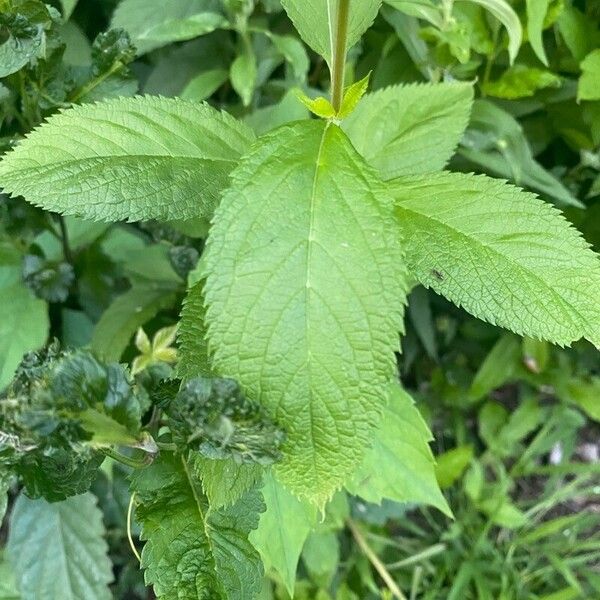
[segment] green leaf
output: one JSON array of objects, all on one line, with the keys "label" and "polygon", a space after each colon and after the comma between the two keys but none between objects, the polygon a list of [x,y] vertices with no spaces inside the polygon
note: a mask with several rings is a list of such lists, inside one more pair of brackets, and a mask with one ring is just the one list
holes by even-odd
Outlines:
[{"label": "green leaf", "polygon": [[440,455],[436,455],[435,475],[441,489],[446,489],[452,486],[463,474],[473,459],[473,450],[472,446],[466,445],[462,445],[447,451]]},{"label": "green leaf", "polygon": [[415,406],[412,398],[397,384],[392,384],[389,404],[384,414],[380,428],[376,433],[372,445],[360,466],[346,486],[347,490],[369,502],[380,504],[384,498],[400,502],[426,504],[436,507],[450,517],[451,511],[438,486],[434,468],[435,462],[428,444],[433,438],[432,434]]},{"label": "green leaf", "polygon": [[211,507],[217,508],[231,505],[238,501],[247,491],[255,486],[261,478],[263,473],[263,467],[256,463],[247,463],[239,464],[231,458],[222,460],[216,460],[208,459],[198,454],[193,457],[192,461],[195,472],[202,482],[202,487]]},{"label": "green leaf", "polygon": [[210,359],[205,321],[205,312],[203,286],[203,282],[198,282],[189,291],[182,310],[178,338],[180,350],[179,354],[180,358],[177,367],[177,374],[179,378],[185,380],[200,376],[210,376],[214,375]]},{"label": "green leaf", "polygon": [[526,0],[527,22],[527,29],[529,41],[536,55],[543,64],[548,66],[548,61],[543,42],[543,38],[544,20],[548,11],[550,0]]},{"label": "green leaf", "polygon": [[395,376],[395,359],[406,287],[403,260],[386,191],[337,126],[319,121],[304,121],[263,137],[233,175],[233,185],[224,198],[213,223],[205,255],[207,280],[205,286],[209,337],[216,370],[238,380],[250,399],[257,399],[288,434],[283,461],[275,467],[277,476],[294,493],[323,505],[358,464],[382,413],[388,394],[387,383]]},{"label": "green leaf", "polygon": [[363,97],[353,114],[341,124],[358,151],[378,171],[385,181],[401,175],[411,175],[441,170],[452,156],[468,123],[473,94],[473,86],[468,83],[438,84],[421,84],[389,87]]},{"label": "green leaf", "polygon": [[279,52],[290,65],[292,69],[295,78],[299,81],[305,81],[310,65],[310,61],[305,47],[300,40],[293,36],[289,35],[276,35],[269,32],[265,31]]},{"label": "green leaf", "polygon": [[17,589],[13,570],[8,562],[1,553],[0,555],[0,600],[21,600],[21,597]]},{"label": "green leaf", "polygon": [[410,16],[424,19],[436,27],[441,30],[444,26],[443,14],[439,6],[430,0],[384,0],[385,3]]},{"label": "green leaf", "polygon": [[0,16],[0,30],[2,34],[0,45],[0,79],[18,71],[32,60],[45,52],[46,35],[44,29],[51,20],[46,9],[33,3],[28,5],[15,7],[14,12],[3,6]]},{"label": "green leaf", "polygon": [[229,79],[229,72],[223,68],[204,71],[191,79],[180,94],[181,98],[186,100],[201,101],[207,99],[220,87]]},{"label": "green leaf", "polygon": [[113,578],[111,563],[107,554],[108,548],[103,536],[102,514],[93,495],[85,494],[70,498],[62,502],[50,504],[43,500],[31,500],[23,495],[19,496],[13,511],[7,549],[8,557],[12,565],[21,595],[24,600],[59,598],[63,600],[109,600],[113,597],[108,587]]},{"label": "green leaf", "polygon": [[253,54],[248,52],[237,57],[231,65],[230,76],[232,86],[242,100],[243,106],[248,106],[251,104],[256,84],[257,76],[257,71],[256,58]]},{"label": "green leaf", "polygon": [[586,56],[581,63],[582,74],[579,80],[578,91],[578,100],[600,100],[600,49],[596,49]]},{"label": "green leaf", "polygon": [[161,310],[171,307],[175,301],[175,291],[173,286],[159,285],[137,285],[119,296],[114,301],[103,314],[100,320],[96,325],[92,336],[91,345],[93,351],[100,359],[108,361],[118,361],[127,347],[138,328],[151,319]]},{"label": "green leaf", "polygon": [[49,323],[46,303],[34,297],[31,291],[19,284],[10,287],[2,288],[2,318],[0,322],[0,389],[4,388],[11,380],[18,365],[25,353],[40,348],[46,341],[49,329]]},{"label": "green leaf", "polygon": [[593,377],[588,381],[573,378],[566,384],[566,395],[561,389],[558,393],[562,397],[578,406],[587,416],[596,421],[600,422],[600,377]]},{"label": "green leaf", "polygon": [[475,3],[483,7],[496,17],[506,28],[509,38],[508,50],[511,64],[513,63],[518,53],[522,40],[522,27],[518,16],[510,5],[506,0],[461,0]]},{"label": "green leaf", "polygon": [[580,235],[556,209],[528,193],[489,177],[450,173],[442,173],[425,177],[400,178],[389,186],[396,200],[398,224],[406,239],[407,260],[410,268],[422,284],[435,290],[477,317],[521,334],[544,339],[564,345],[584,337],[600,347],[600,261]]},{"label": "green leaf", "polygon": [[518,337],[510,334],[505,334],[497,342],[481,364],[470,387],[468,394],[470,400],[476,401],[482,398],[511,379],[515,374],[521,362],[521,342]]},{"label": "green leaf", "polygon": [[559,88],[562,84],[562,78],[550,71],[517,64],[503,72],[500,78],[494,81],[490,81],[482,84],[482,90],[488,95],[506,99],[515,99],[529,97],[533,96],[538,90],[549,88]]},{"label": "green leaf", "polygon": [[140,55],[173,42],[186,40],[209,32],[227,23],[221,13],[220,1],[216,0],[179,0],[171,2],[165,2],[161,0],[123,0],[119,4],[112,18],[111,28],[122,28],[128,31]]},{"label": "green leaf", "polygon": [[62,6],[63,18],[66,22],[69,19],[75,8],[79,0],[60,0],[61,6]]},{"label": "green leaf", "polygon": [[582,208],[581,202],[554,176],[535,160],[527,139],[520,124],[512,115],[490,102],[483,100],[475,100],[470,124],[463,138],[459,153],[469,161],[483,168],[486,172],[512,180],[516,184],[532,188],[552,198],[559,203]]},{"label": "green leaf", "polygon": [[135,514],[142,527],[142,538],[146,541],[142,553],[142,566],[145,570],[145,583],[152,585],[158,600],[196,600],[200,598],[212,598],[226,600],[246,600],[256,596],[262,585],[263,570],[259,555],[248,540],[248,533],[257,527],[259,515],[264,506],[257,491],[249,491],[231,507],[219,508],[210,507],[198,481],[193,477],[185,460],[177,456],[163,453],[151,466],[134,473],[132,485],[139,503]]},{"label": "green leaf", "polygon": [[228,115],[201,104],[157,97],[130,98],[122,98],[92,105],[83,105],[57,114],[33,132],[0,162],[0,186],[14,195],[23,195],[30,202],[45,209],[95,220],[105,221],[190,218],[210,215],[223,188],[227,186],[229,173],[254,136],[249,129]]},{"label": "green leaf", "polygon": [[[304,41],[331,65],[332,58],[331,33],[332,27],[337,11],[337,0],[281,0],[281,3]],[[357,43],[363,34],[372,24],[379,10],[382,0],[350,0],[348,31],[348,49]]]},{"label": "green leaf", "polygon": [[266,474],[262,491],[267,510],[261,515],[258,528],[250,534],[250,541],[259,552],[267,570],[272,568],[280,575],[289,594],[293,596],[298,561],[304,544],[311,530],[317,523],[317,512],[316,507],[300,500],[292,494],[274,478],[272,474]]},{"label": "green leaf", "polygon": [[297,96],[301,103],[311,112],[315,115],[324,119],[332,119],[336,116],[336,112],[330,101],[324,97],[319,97],[312,99],[303,93],[304,92],[298,91]]},{"label": "green leaf", "polygon": [[337,117],[341,119],[347,118],[355,109],[359,102],[365,94],[369,84],[371,73],[370,73],[362,79],[347,87],[344,93],[342,105],[338,114]]},{"label": "green leaf", "polygon": [[278,103],[258,109],[245,118],[245,122],[251,126],[257,135],[262,135],[282,125],[296,121],[304,120],[310,118],[310,113],[304,105],[298,102],[298,89],[291,88]]}]

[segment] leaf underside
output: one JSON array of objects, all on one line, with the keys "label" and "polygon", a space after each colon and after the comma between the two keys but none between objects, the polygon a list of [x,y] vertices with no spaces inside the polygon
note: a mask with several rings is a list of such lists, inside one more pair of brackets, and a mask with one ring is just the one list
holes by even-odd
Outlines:
[{"label": "leaf underside", "polygon": [[496,179],[455,173],[442,173],[428,176],[399,178],[389,185],[396,202],[396,214],[405,239],[409,267],[420,281],[479,318],[524,335],[566,345],[584,337],[600,348],[600,261],[577,230],[573,228],[555,208],[530,194]]},{"label": "leaf underside", "polygon": [[263,137],[233,175],[233,185],[224,197],[215,217],[206,253],[206,285],[208,335],[217,372],[240,381],[250,398],[257,398],[287,434],[283,460],[275,468],[279,479],[298,495],[323,504],[358,465],[387,400],[387,384],[395,375],[395,359],[405,297],[405,277],[399,238],[385,189],[365,164],[338,127],[313,120],[279,129],[276,134]]},{"label": "leaf underside", "polygon": [[159,219],[185,219],[211,215],[222,189],[228,185],[228,174],[254,137],[251,131],[232,117],[206,105],[181,100],[147,96],[112,100],[103,103],[82,105],[59,113],[35,130],[0,162],[0,187],[14,196],[22,195],[30,202],[47,210],[104,221]]}]

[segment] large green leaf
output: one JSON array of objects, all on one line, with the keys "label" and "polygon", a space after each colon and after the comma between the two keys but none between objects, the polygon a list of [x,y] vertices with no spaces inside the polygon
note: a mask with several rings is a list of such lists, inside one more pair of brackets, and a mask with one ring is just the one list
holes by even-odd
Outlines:
[{"label": "large green leaf", "polygon": [[317,509],[312,505],[300,500],[292,494],[284,487],[270,473],[264,477],[264,484],[261,491],[266,505],[266,510],[261,516],[257,529],[250,534],[250,541],[260,553],[266,569],[272,568],[280,575],[289,594],[293,596],[294,587],[298,562],[303,546],[311,530],[317,523]]},{"label": "large green leaf", "polygon": [[173,42],[187,40],[210,32],[226,23],[221,11],[220,2],[216,0],[177,0],[173,1],[155,0],[123,0],[116,9],[111,24],[111,28],[122,28],[128,31],[139,54],[143,54],[151,50]]},{"label": "large green leaf", "polygon": [[342,125],[355,147],[367,161],[378,170],[385,180],[402,175],[411,175],[441,170],[454,153],[468,123],[473,96],[473,86],[467,83],[437,84],[422,84],[390,87],[363,97],[354,112]]},{"label": "large green leaf", "polygon": [[240,381],[250,398],[257,398],[287,432],[283,461],[275,467],[279,478],[295,493],[323,504],[359,463],[387,400],[387,383],[394,375],[405,288],[403,260],[388,194],[337,125],[307,120],[263,137],[234,173],[232,188],[227,192],[216,215],[206,251],[206,292],[208,334],[217,371]]},{"label": "large green leaf", "polygon": [[578,90],[578,100],[600,100],[600,49],[596,49],[586,56],[581,63],[582,74],[579,81]]},{"label": "large green leaf", "polygon": [[97,507],[95,496],[86,493],[55,504],[41,500],[31,500],[22,495],[18,498],[13,511],[7,549],[8,557],[12,565],[22,600],[83,600],[110,600],[112,595],[108,587],[113,578],[111,564],[107,554],[108,548],[103,536],[102,512]]},{"label": "large green leaf", "polygon": [[584,337],[600,347],[600,261],[581,236],[554,207],[519,189],[488,177],[451,173],[442,173],[425,177],[405,177],[391,182],[390,189],[396,200],[398,224],[406,238],[407,260],[412,271],[421,282],[478,317],[521,334],[544,339],[564,345]]},{"label": "large green leaf", "polygon": [[393,383],[389,403],[372,445],[359,468],[346,486],[349,492],[373,503],[381,503],[383,499],[432,505],[438,508],[447,515],[451,515],[450,509],[440,490],[436,479],[434,458],[428,444],[433,438],[429,429],[416,408],[412,399],[399,385]]},{"label": "large green leaf", "polygon": [[228,115],[203,104],[157,97],[119,98],[98,104],[79,106],[53,116],[0,162],[0,187],[14,195],[22,195],[30,202],[45,209],[102,221],[191,218],[210,214],[228,180],[228,173],[246,150],[253,135],[249,129]]},{"label": "large green leaf", "polygon": [[225,600],[247,600],[256,596],[261,587],[263,571],[259,555],[248,540],[248,533],[258,525],[259,513],[265,508],[257,491],[250,491],[232,506],[218,509],[210,507],[201,489],[200,482],[194,478],[185,460],[175,455],[164,454],[150,466],[135,473],[132,485],[139,503],[135,513],[142,526],[142,536],[146,541],[142,553],[142,565],[147,583],[153,585],[158,600],[195,600],[202,598]]},{"label": "large green leaf", "polygon": [[[338,0],[282,0],[281,2],[302,38],[312,49],[325,58],[327,62],[331,65],[332,53],[332,31],[337,12]],[[354,46],[373,22],[381,6],[382,0],[349,0],[348,47]]]}]

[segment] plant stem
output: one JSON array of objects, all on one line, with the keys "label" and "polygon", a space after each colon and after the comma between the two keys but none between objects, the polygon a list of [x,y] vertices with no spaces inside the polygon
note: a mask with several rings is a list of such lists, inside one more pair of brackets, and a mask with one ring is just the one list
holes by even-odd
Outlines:
[{"label": "plant stem", "polygon": [[385,566],[371,548],[354,522],[350,519],[347,519],[346,524],[360,548],[376,570],[390,591],[397,600],[407,600],[405,596],[399,588]]},{"label": "plant stem", "polygon": [[57,217],[60,229],[60,234],[63,251],[64,258],[68,263],[73,264],[73,257],[69,243],[68,233],[64,217],[60,213]]},{"label": "plant stem", "polygon": [[332,100],[332,105],[337,113],[341,108],[343,97],[348,32],[349,10],[349,0],[337,0],[337,11],[335,17],[335,22],[331,22],[332,32],[332,55],[331,76],[332,90],[331,94]]},{"label": "plant stem", "polygon": [[131,467],[137,469],[146,467],[149,463],[147,457],[143,459],[136,459],[122,454],[110,448],[102,448],[101,451],[107,456],[123,464]]},{"label": "plant stem", "polygon": [[140,564],[141,562],[141,557],[134,543],[132,535],[132,516],[135,499],[135,492],[133,492],[130,498],[127,513],[127,536],[131,550],[137,559]]}]

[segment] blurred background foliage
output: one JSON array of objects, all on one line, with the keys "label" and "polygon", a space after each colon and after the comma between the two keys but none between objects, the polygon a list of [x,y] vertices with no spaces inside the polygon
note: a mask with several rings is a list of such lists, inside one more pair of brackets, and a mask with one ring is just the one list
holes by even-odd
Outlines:
[{"label": "blurred background foliage", "polygon": [[[412,392],[435,435],[438,478],[456,518],[452,519],[426,508],[387,502],[378,507],[340,494],[303,547],[295,598],[338,599],[393,598],[395,590],[380,577],[383,569],[412,599],[489,600],[600,598],[600,362],[598,352],[584,342],[566,350],[510,334],[480,322],[420,286],[410,295],[408,326],[398,366],[405,386]],[[457,80],[475,81],[476,95],[470,124],[449,169],[485,173],[512,181],[560,207],[596,250],[600,250],[600,2],[596,0],[386,0],[372,28],[349,54],[348,82],[357,81],[371,72],[371,91],[395,84]],[[314,98],[328,89],[327,65],[300,41],[278,0],[60,0],[45,4],[37,0],[0,0],[0,153],[9,149],[51,114],[74,104],[143,93],[206,101],[241,118],[259,134],[310,115],[296,97],[298,89]],[[156,333],[176,323],[189,273],[202,255],[206,222],[139,223],[110,225],[47,213],[29,204],[0,195],[0,389],[8,385],[23,354],[57,337],[65,347],[90,347],[102,360],[133,362],[138,370],[176,358],[170,344],[150,343]],[[101,508],[115,574],[114,599],[151,599],[126,540],[127,468],[108,461],[92,487]],[[0,560],[0,600],[19,598],[10,563]],[[262,597],[285,600],[289,595],[275,573],[269,573]],[[291,519],[284,526],[302,528],[301,519]],[[7,538],[6,521],[0,534],[0,544]]]}]

